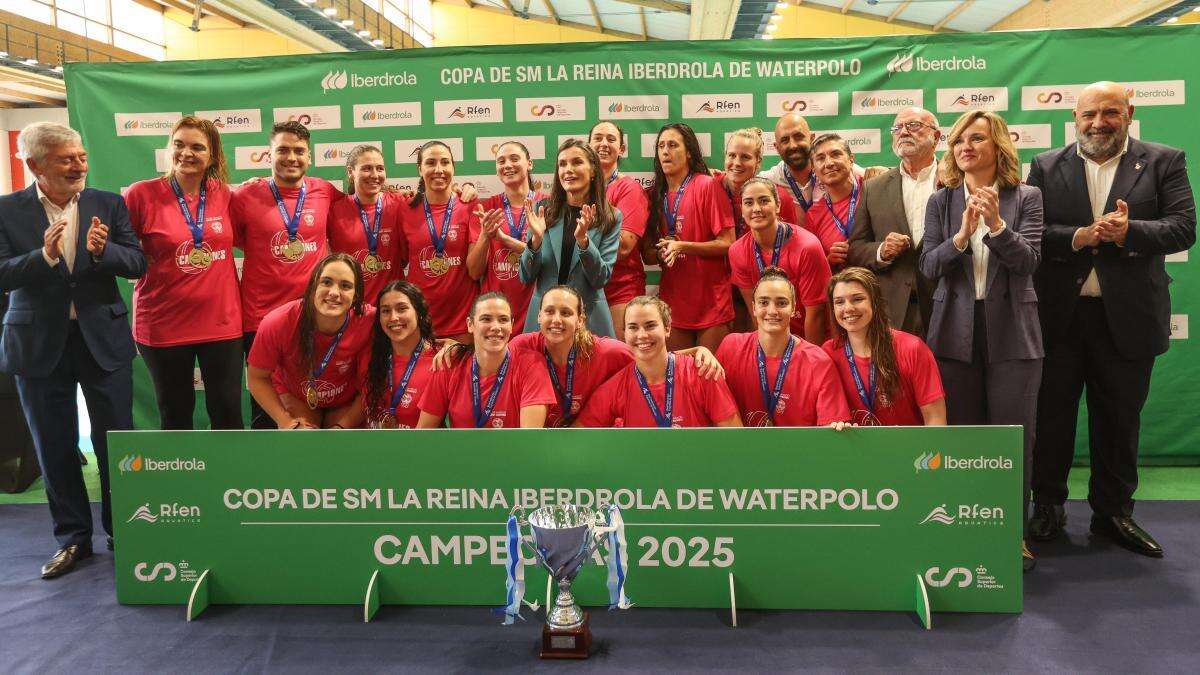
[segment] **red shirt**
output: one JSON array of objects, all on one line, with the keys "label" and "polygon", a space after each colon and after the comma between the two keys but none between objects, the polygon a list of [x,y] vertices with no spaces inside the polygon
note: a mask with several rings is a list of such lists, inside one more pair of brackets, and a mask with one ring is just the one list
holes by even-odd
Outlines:
[{"label": "red shirt", "polygon": [[[520,411],[522,407],[555,404],[556,397],[544,364],[539,362],[539,356],[526,350],[510,350],[508,371],[488,421],[480,428],[520,428]],[[450,368],[435,372],[419,402],[420,410],[441,418],[449,414],[451,428],[475,428],[471,383],[473,355],[467,355]],[[492,376],[480,377],[480,406],[485,406],[497,377]]]},{"label": "red shirt", "polygon": [[[833,212],[831,213],[824,195],[819,195],[807,212],[807,228],[818,237],[826,254],[827,254],[834,243],[846,241],[847,237],[839,229],[833,216],[834,212],[848,230],[852,228],[853,224],[849,219],[850,196],[833,203]],[[864,207],[861,181],[856,178],[858,186],[858,198],[856,206],[856,211]]]},{"label": "red shirt", "polygon": [[[791,331],[800,337],[804,336],[805,307],[813,307],[825,303],[827,287],[831,277],[831,271],[825,251],[817,237],[803,228],[780,221],[778,226],[788,228],[789,233],[781,248],[777,265],[786,271],[796,290],[797,310],[791,321]],[[756,242],[752,231],[748,231],[730,247],[729,257],[732,285],[752,292],[761,276],[755,256]],[[770,266],[773,258],[773,248],[760,249],[764,265]]]},{"label": "red shirt", "polygon": [[[887,407],[876,406],[874,414],[882,426],[921,426],[925,424],[919,408],[945,397],[936,361],[929,347],[917,336],[893,329],[892,333],[893,343],[900,381],[898,390]],[[856,412],[867,409],[860,398],[839,338],[826,341],[821,347],[832,359],[838,371],[846,397],[852,411]],[[864,387],[870,387],[869,379],[871,359],[855,356],[854,360]]]},{"label": "red shirt", "polygon": [[[519,333],[524,329],[525,318],[535,285],[522,283],[519,276],[519,252],[506,247],[499,238],[494,238],[487,253],[485,274],[479,279],[480,292],[500,291],[508,298],[513,315],[513,334]],[[482,235],[481,223],[475,214],[475,205],[472,203],[469,239],[472,244]],[[503,195],[496,194],[479,203],[485,213],[493,209],[504,210]],[[512,225],[520,227],[524,211],[524,203],[511,203]],[[535,205],[545,197],[541,192],[535,192],[532,201]],[[508,219],[502,216],[501,227],[509,233]],[[520,239],[524,240],[529,229],[526,222]]]},{"label": "red shirt", "polygon": [[[421,412],[418,403],[434,375],[432,368],[433,359],[437,352],[437,348],[425,347],[418,357],[418,361],[405,388],[405,392],[392,411],[396,420],[397,428],[406,429],[416,428]],[[392,358],[392,387],[384,390],[383,406],[387,408],[391,404],[393,393],[403,378],[409,360],[401,358]],[[368,421],[373,424],[377,424],[381,416],[379,411],[367,411]],[[364,374],[363,381],[365,384],[365,366],[369,359],[369,353],[364,360]]]},{"label": "red shirt", "polygon": [[[466,258],[469,248],[470,221],[474,204],[462,204],[456,197],[451,201],[454,205],[450,224],[444,243],[444,251],[449,268],[439,275],[429,264],[435,257],[435,250],[427,226],[423,202],[419,202],[413,207],[404,201],[401,211],[401,221],[408,253],[406,279],[421,289],[429,306],[433,321],[435,334],[439,337],[456,336],[467,332],[466,322],[472,302],[478,293],[478,286],[466,270]],[[442,220],[448,204],[430,206],[434,230],[441,237]]]},{"label": "red shirt", "polygon": [[[365,267],[365,260],[369,252],[366,233],[362,224],[359,207],[352,195],[347,195],[334,202],[329,211],[328,234],[331,251],[349,253],[359,263],[364,283],[364,299],[368,302],[377,302],[379,292],[390,282],[402,278],[403,261],[407,258],[405,242],[400,223],[400,197],[392,193],[382,193],[379,198],[383,200],[382,223],[379,227],[376,254],[384,268],[374,273]],[[371,227],[375,226],[375,205],[364,206]]]},{"label": "red shirt", "polygon": [[[828,355],[819,347],[800,338],[794,338],[795,344],[789,366],[775,411],[774,426],[824,426],[836,421],[850,420],[850,413],[836,368]],[[758,332],[730,334],[724,338],[717,351],[717,359],[725,369],[726,381],[741,412],[743,424],[748,427],[769,426],[758,370]],[[773,391],[782,358],[767,356],[766,363],[768,391]]]},{"label": "red shirt", "polygon": [[[594,336],[592,354],[587,360],[577,359],[571,398],[571,417],[577,417],[594,391],[616,373],[634,361],[631,349],[624,343],[608,337]],[[510,347],[513,351],[524,351],[533,353],[541,362],[548,375],[545,356],[545,337],[539,332],[521,334],[511,340]],[[562,421],[561,399],[556,394],[555,401],[549,408],[546,424],[547,428],[559,426]],[[556,368],[558,382],[565,392],[566,385],[566,365]]]},{"label": "red shirt", "polygon": [[[672,427],[710,427],[719,422],[738,415],[738,408],[726,383],[720,379],[716,381],[699,378],[693,358],[676,354],[676,363]],[[656,423],[645,399],[635,373],[636,365],[632,363],[614,375],[594,392],[578,420],[582,427],[609,427],[654,428]],[[660,411],[665,411],[665,382],[650,385],[650,391]]]},{"label": "red shirt", "polygon": [[[258,181],[240,188],[233,193],[230,212],[234,223],[235,245],[244,251],[244,259],[241,285],[242,297],[243,327],[244,332],[255,332],[264,316],[273,309],[302,296],[313,269],[327,253],[327,218],[330,204],[342,195],[332,184],[322,178],[306,177],[307,192],[297,234],[304,244],[304,255],[297,260],[289,260],[283,252],[290,239],[268,181]],[[280,187],[279,191],[289,215],[294,213],[300,189]]]},{"label": "red shirt", "polygon": [[[193,236],[169,182],[161,177],[135,183],[125,195],[132,227],[140,240],[148,262],[146,273],[136,281],[133,298],[134,308],[133,333],[137,342],[154,347],[164,347],[237,338],[242,336],[242,316],[240,295],[233,253],[234,233],[229,213],[231,194],[226,185],[214,180],[207,181],[202,249],[212,258],[207,267],[192,265],[188,258],[194,246]],[[193,217],[198,216],[198,195],[184,197]]]},{"label": "red shirt", "polygon": [[[306,400],[305,383],[312,379],[312,371],[307,370],[301,361],[298,331],[302,300],[293,300],[271,311],[261,322],[247,361],[250,366],[272,372],[272,379],[277,392],[291,394],[302,402]],[[336,408],[352,401],[358,393],[365,360],[369,359],[373,325],[376,313],[374,306],[363,304],[363,314],[357,315],[351,310],[349,323],[326,367],[315,381],[320,408]],[[313,331],[313,368],[318,367],[335,336]]]},{"label": "red shirt", "polygon": [[[688,330],[699,330],[733,320],[734,314],[729,288],[729,271],[727,257],[706,257],[688,254],[678,260],[673,267],[662,269],[659,296],[672,307],[672,326]],[[697,242],[711,241],[733,225],[728,199],[720,183],[709,175],[693,174],[680,205],[676,226],[676,237],[682,240]],[[673,208],[676,193],[670,190],[666,197],[666,203]],[[667,218],[664,212],[661,233],[665,237],[668,231]]]},{"label": "red shirt", "polygon": [[[786,188],[777,188],[779,203],[777,211],[779,221],[796,224],[803,228],[805,224],[805,213],[797,208],[795,200]],[[712,175],[720,184],[730,202],[731,210],[731,215],[735,224],[735,236],[740,237],[750,230],[741,216],[740,193],[734,194],[724,181],[727,172],[717,171]]]},{"label": "red shirt", "polygon": [[[622,232],[629,232],[636,235],[640,240],[645,234],[649,207],[645,192],[640,182],[634,178],[622,175],[606,186],[606,200],[615,208],[621,212],[622,218],[620,227]],[[639,246],[635,246],[628,256],[623,260],[618,259],[614,264],[609,281],[604,290],[608,306],[627,303],[635,297],[645,294],[645,267]]]}]

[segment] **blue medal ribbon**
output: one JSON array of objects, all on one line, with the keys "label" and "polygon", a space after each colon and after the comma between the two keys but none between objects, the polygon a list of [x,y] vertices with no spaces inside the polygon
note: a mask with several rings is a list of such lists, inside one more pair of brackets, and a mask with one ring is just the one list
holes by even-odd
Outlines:
[{"label": "blue medal ribbon", "polygon": [[294,214],[288,215],[284,200],[273,178],[268,183],[270,189],[276,201],[278,209],[284,222],[288,235],[289,241],[296,241],[301,216],[306,198],[307,187],[307,183],[302,181],[298,198]]},{"label": "blue medal ribbon", "polygon": [[389,356],[388,383],[388,387],[392,391],[389,410],[394,414],[397,407],[407,387],[424,346],[424,342],[419,342],[410,356],[410,357],[398,386],[393,387],[393,381],[394,371],[393,364],[394,354]]},{"label": "blue medal ribbon", "polygon": [[203,181],[200,185],[196,218],[193,218],[187,205],[184,192],[173,175],[170,179],[170,184],[177,199],[183,216],[187,225],[191,231],[195,248],[201,248],[203,241],[203,227],[205,215],[206,197],[206,187]]},{"label": "blue medal ribbon", "polygon": [[831,198],[827,192],[824,197],[826,206],[838,229],[842,234],[844,238],[848,239],[855,220],[859,195],[859,184],[857,180],[854,180],[848,208],[847,221],[843,222],[837,215]]},{"label": "blue medal ribbon", "polygon": [[673,206],[669,206],[665,192],[662,199],[663,215],[667,225],[667,237],[676,237],[676,224],[680,207],[686,188],[690,182],[694,174],[690,173],[685,177],[678,190],[675,197]]},{"label": "blue medal ribbon", "polygon": [[784,382],[792,357],[795,340],[789,336],[788,344],[783,354],[774,384],[773,390],[768,390],[768,383],[765,352],[759,343],[757,350],[757,363],[760,387],[767,415],[773,426],[775,422],[775,411],[781,395]]},{"label": "blue medal ribbon", "polygon": [[[783,172],[791,190],[797,201],[806,212],[812,205],[812,200],[804,197],[802,189],[796,181],[785,165]],[[811,194],[816,190],[816,181],[815,174],[810,173],[810,178],[808,182],[808,186]]]},{"label": "blue medal ribbon", "polygon": [[485,405],[481,407],[481,399],[479,365],[477,359],[472,358],[471,377],[471,388],[475,428],[482,428],[490,417],[507,374],[510,360],[507,351],[496,375],[492,388]]},{"label": "blue medal ribbon", "polygon": [[427,199],[422,200],[425,218],[429,235],[434,249],[437,256],[441,257],[445,255],[445,243],[449,230],[453,211],[455,204],[455,198],[452,196],[446,207],[441,226],[440,235],[435,231],[431,209]]},{"label": "blue medal ribbon", "polygon": [[731,205],[731,212],[733,217],[733,221],[735,225],[735,232],[739,234],[743,233],[746,227],[741,215],[740,206],[735,198],[735,195],[732,189],[722,181],[722,186],[727,194]]},{"label": "blue medal ribbon", "polygon": [[[508,225],[509,236],[521,242],[526,230],[527,213],[524,207],[519,221],[515,221],[507,194],[503,194],[502,199],[504,208],[504,212]],[[528,202],[532,204],[533,194],[531,191],[527,198]]]},{"label": "blue medal ribbon", "polygon": [[506,615],[502,625],[510,625],[518,618],[524,620],[520,613],[525,591],[524,568],[521,558],[521,549],[520,544],[521,536],[516,515],[510,515],[506,524],[506,550],[508,559],[505,565],[506,575],[506,593],[505,606],[499,609]]},{"label": "blue medal ribbon", "polygon": [[[779,262],[783,245],[790,236],[790,229],[781,223],[777,223],[777,230],[773,247],[771,261],[771,266],[777,266]],[[762,254],[761,249],[756,241],[753,241],[753,249],[757,268],[760,275],[762,274],[766,266]]]},{"label": "blue medal ribbon", "polygon": [[312,378],[314,382],[318,379],[327,367],[350,321],[350,314],[348,313],[341,327],[336,334],[327,350],[317,366],[312,370]]},{"label": "blue medal ribbon", "polygon": [[860,399],[866,410],[874,414],[874,404],[876,396],[876,369],[872,361],[869,373],[869,389],[865,387],[860,374],[856,366],[852,349],[848,340],[844,345],[844,353]]},{"label": "blue medal ribbon", "polygon": [[568,354],[566,366],[566,383],[565,390],[561,385],[557,373],[556,367],[548,351],[544,352],[546,363],[554,389],[559,398],[564,424],[569,424],[571,420],[571,411],[577,349],[573,345]]},{"label": "blue medal ribbon", "polygon": [[634,371],[642,393],[651,413],[655,420],[657,428],[672,428],[672,423],[675,364],[675,354],[668,353],[665,379],[664,408],[661,412],[654,399],[647,381],[640,371],[635,366]]},{"label": "blue medal ribbon", "polygon": [[354,200],[358,207],[360,218],[366,238],[368,248],[371,255],[377,255],[378,241],[382,221],[383,201],[382,195],[377,196],[377,200],[375,204],[375,211],[374,226],[372,227],[367,212],[362,203],[356,194]]},{"label": "blue medal ribbon", "polygon": [[614,181],[618,179],[620,175],[618,171],[614,170],[612,174],[608,179],[606,185],[611,185]]}]

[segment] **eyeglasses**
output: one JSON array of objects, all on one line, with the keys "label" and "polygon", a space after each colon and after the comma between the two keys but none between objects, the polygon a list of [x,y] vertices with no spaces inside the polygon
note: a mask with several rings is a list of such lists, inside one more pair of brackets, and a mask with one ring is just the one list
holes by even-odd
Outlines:
[{"label": "eyeglasses", "polygon": [[906,130],[911,133],[915,133],[923,128],[937,129],[936,126],[917,121],[911,121],[901,124],[896,124],[890,127],[891,133],[896,134],[900,133],[902,130]]}]

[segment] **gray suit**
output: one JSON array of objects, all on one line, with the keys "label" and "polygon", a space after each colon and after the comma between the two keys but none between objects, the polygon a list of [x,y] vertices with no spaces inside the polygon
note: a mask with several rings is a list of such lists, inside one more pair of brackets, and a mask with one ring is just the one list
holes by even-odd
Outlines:
[{"label": "gray suit", "polygon": [[888,316],[893,327],[924,337],[930,319],[933,285],[917,268],[922,241],[914,241],[913,246],[886,264],[879,263],[877,256],[878,249],[888,234],[895,232],[912,238],[903,198],[901,169],[897,167],[864,183],[861,203],[849,241],[848,264],[872,269],[879,280],[888,311]]},{"label": "gray suit", "polygon": [[982,238],[989,251],[984,299],[976,302],[972,250],[958,251],[952,239],[960,228],[965,207],[964,188],[944,188],[934,193],[928,203],[920,263],[921,272],[937,283],[927,340],[938,361],[946,396],[949,424],[984,424],[1023,425],[1024,437],[1024,496],[1027,516],[1037,398],[1044,352],[1033,275],[1039,264],[1043,219],[1042,197],[1039,188],[1022,185],[1000,190],[1000,215],[1007,227],[997,235]]}]

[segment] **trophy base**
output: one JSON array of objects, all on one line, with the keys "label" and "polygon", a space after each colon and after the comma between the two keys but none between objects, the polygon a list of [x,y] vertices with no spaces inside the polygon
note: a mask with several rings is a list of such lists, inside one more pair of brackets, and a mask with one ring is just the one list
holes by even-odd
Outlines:
[{"label": "trophy base", "polygon": [[592,638],[588,624],[588,617],[585,612],[583,623],[576,628],[565,630],[558,630],[552,629],[547,625],[543,625],[541,648],[539,656],[544,659],[588,659]]}]

